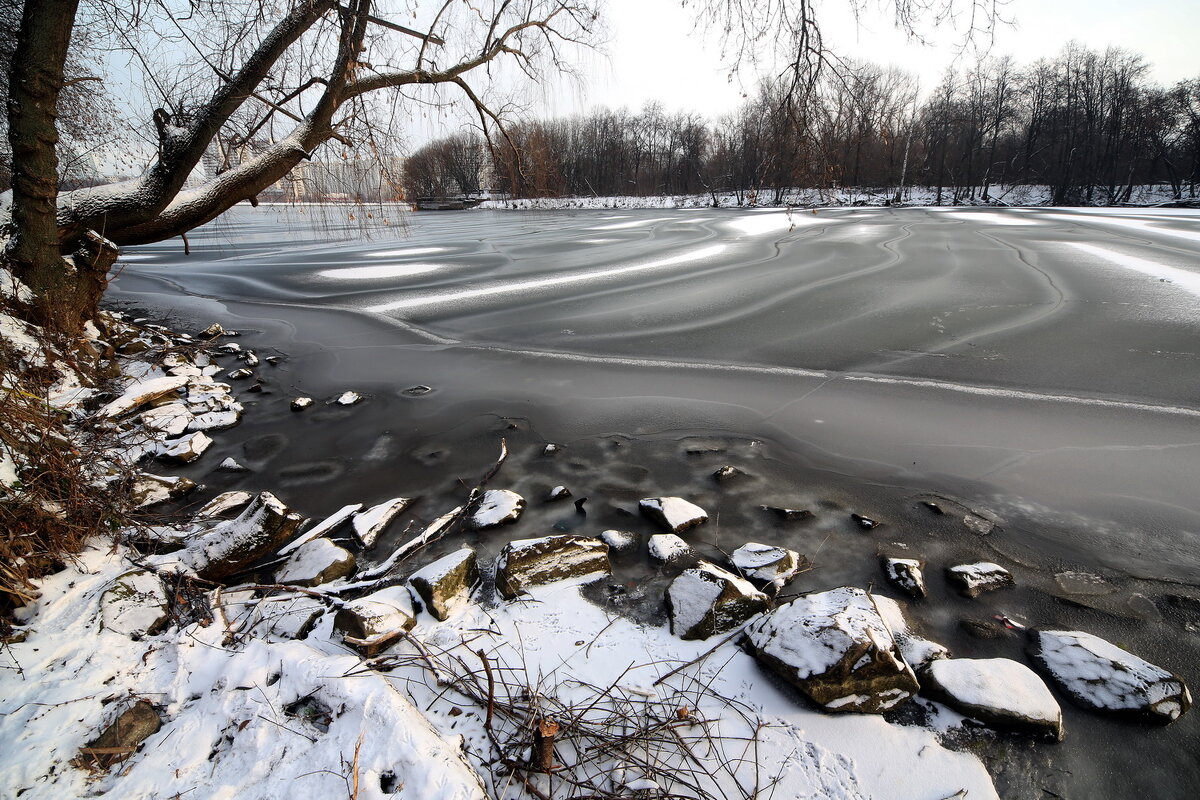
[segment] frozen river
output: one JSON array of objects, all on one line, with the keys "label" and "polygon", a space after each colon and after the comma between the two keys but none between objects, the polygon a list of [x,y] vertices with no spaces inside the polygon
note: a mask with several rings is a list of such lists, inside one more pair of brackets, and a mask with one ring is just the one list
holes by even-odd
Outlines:
[{"label": "frozen river", "polygon": [[[192,256],[175,241],[130,250],[109,297],[115,302],[199,328],[214,321],[245,332],[239,343],[286,360],[257,370],[265,391],[241,394],[248,417],[184,473],[208,485],[203,499],[222,489],[270,489],[306,515],[325,515],[347,503],[420,495],[417,516],[427,519],[458,504],[506,438],[513,453],[498,480],[531,500],[514,536],[561,530],[647,529],[636,515],[637,498],[659,494],[687,495],[715,516],[693,543],[712,559],[748,541],[782,544],[808,554],[816,566],[788,591],[825,589],[848,584],[888,591],[877,566],[879,553],[920,556],[934,576],[950,564],[995,559],[1013,571],[1018,587],[968,601],[934,578],[928,600],[908,606],[909,619],[959,656],[1023,658],[1021,637],[995,620],[1067,626],[1097,633],[1200,683],[1200,214],[1154,210],[857,208],[808,211],[473,212],[405,215],[403,229],[362,235],[363,216],[395,210],[242,208],[190,236]],[[1165,728],[1129,725],[1064,705],[1068,740],[1053,746],[985,736],[966,742],[985,758],[1002,796],[1194,797],[1199,780],[1200,712]],[[661,621],[662,574],[636,557],[617,561],[630,613]],[[367,394],[366,404],[290,413],[287,400],[301,394],[327,400],[348,388]],[[586,517],[539,498],[559,483],[588,498]],[[763,511],[763,504],[811,509],[814,516],[792,524]],[[474,537],[468,542],[488,559],[508,537]],[[228,455],[251,467],[249,475],[212,471]],[[720,484],[709,476],[721,465],[738,466],[746,475]],[[851,521],[851,511],[885,523],[867,535]],[[461,543],[447,539],[428,552],[431,558]],[[566,445],[556,456],[542,454],[546,441]],[[951,513],[932,516],[928,499]]]},{"label": "frozen river", "polygon": [[[414,416],[425,431],[450,428],[480,411],[529,419],[551,440],[617,433],[726,432],[768,440],[813,467],[867,482],[949,493],[993,514],[1010,527],[1035,527],[1049,554],[1157,577],[1200,583],[1200,217],[1185,211],[1022,209],[837,209],[806,211],[483,212],[406,215],[402,237],[337,242],[359,230],[342,209],[241,209],[191,237],[193,256],[183,257],[178,241],[135,249],[113,297],[177,290],[218,300],[204,311],[276,322],[276,345],[289,353],[296,385],[315,396],[348,386],[391,394],[416,383],[435,388]],[[352,309],[369,315],[329,314],[326,309]]]}]

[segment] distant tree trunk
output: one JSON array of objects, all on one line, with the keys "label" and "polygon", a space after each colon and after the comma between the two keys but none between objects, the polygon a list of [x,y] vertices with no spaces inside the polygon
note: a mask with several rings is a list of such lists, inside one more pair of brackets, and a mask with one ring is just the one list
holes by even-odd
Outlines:
[{"label": "distant tree trunk", "polygon": [[63,84],[64,65],[79,0],[25,0],[19,34],[10,71],[8,108],[9,138],[13,156],[12,183],[12,235],[6,253],[15,275],[31,287],[39,299],[33,312],[40,322],[64,329],[74,328],[70,318],[78,314],[72,303],[76,279],[64,269],[57,226],[58,166],[56,147],[59,138],[56,125],[58,97]]}]

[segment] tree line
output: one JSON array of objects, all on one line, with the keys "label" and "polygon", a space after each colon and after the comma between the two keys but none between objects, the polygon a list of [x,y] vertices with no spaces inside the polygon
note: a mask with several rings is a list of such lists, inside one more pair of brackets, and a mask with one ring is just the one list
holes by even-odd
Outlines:
[{"label": "tree line", "polygon": [[1163,87],[1149,80],[1150,64],[1141,56],[1116,48],[1098,51],[1072,43],[1058,55],[1021,67],[1010,57],[985,57],[964,70],[949,71],[935,89],[920,99],[916,78],[900,69],[855,61],[825,71],[811,92],[795,93],[785,84],[765,83],[735,112],[713,119],[650,105],[639,111],[601,109],[572,117],[516,123],[486,138],[474,132],[458,133],[422,146],[407,159],[402,182],[407,198],[471,194],[487,188],[517,197],[691,195],[733,195],[737,202],[778,202],[797,189],[878,188],[930,187],[938,204],[999,200],[1012,185],[1048,186],[1054,204],[1114,204],[1128,201],[1136,185],[1167,184],[1176,198],[1195,199],[1200,176],[1200,77]]}]

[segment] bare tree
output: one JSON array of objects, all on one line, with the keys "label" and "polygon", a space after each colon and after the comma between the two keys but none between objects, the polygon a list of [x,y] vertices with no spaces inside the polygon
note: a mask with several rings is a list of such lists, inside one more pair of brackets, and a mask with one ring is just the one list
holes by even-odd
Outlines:
[{"label": "bare tree", "polygon": [[[423,30],[408,29],[368,0],[289,0],[281,13],[274,2],[234,4],[216,0],[163,0],[154,4],[109,5],[112,28],[136,57],[151,66],[155,54],[134,35],[146,31],[151,42],[171,36],[174,49],[192,54],[172,70],[150,69],[147,78],[160,102],[144,116],[154,133],[153,156],[143,175],[122,183],[62,193],[57,199],[57,237],[36,239],[48,265],[83,241],[90,230],[122,246],[174,237],[211,220],[238,202],[251,200],[329,142],[349,150],[370,137],[377,96],[391,94],[391,103],[409,101],[397,92],[423,87],[449,86],[459,93],[489,132],[499,120],[482,88],[495,73],[536,81],[546,65],[567,67],[567,47],[593,43],[597,13],[590,0],[491,0],[476,5],[447,0],[417,16]],[[186,180],[215,145],[247,145],[256,137],[267,144],[246,157],[230,163],[197,188],[185,189]],[[18,274],[49,304],[63,306],[62,277],[27,268],[17,259]],[[35,21],[62,20],[58,40],[69,41],[71,17],[57,7],[72,0],[26,0],[25,14]],[[77,326],[95,309],[93,290],[75,298]],[[42,50],[61,69],[65,52]],[[30,232],[29,220],[13,218],[16,229]],[[14,247],[36,240],[24,234],[14,237]]]}]

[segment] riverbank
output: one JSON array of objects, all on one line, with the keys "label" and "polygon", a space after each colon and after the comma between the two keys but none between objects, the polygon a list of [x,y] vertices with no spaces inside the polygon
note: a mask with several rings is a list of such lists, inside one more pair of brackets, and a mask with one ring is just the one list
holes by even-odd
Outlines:
[{"label": "riverbank", "polygon": [[[1053,187],[1041,185],[1000,185],[990,187],[985,198],[983,187],[946,187],[941,191],[932,187],[841,187],[829,189],[796,189],[777,192],[772,189],[662,196],[597,196],[487,199],[478,205],[485,210],[587,210],[654,209],[755,208],[787,207],[800,209],[877,206],[915,207],[928,206],[971,207],[1039,207],[1052,205]],[[1143,207],[1166,205],[1179,202],[1170,186],[1140,186],[1134,188],[1124,206]],[[1102,207],[1110,204],[1098,197],[1095,206]],[[1193,207],[1200,201],[1193,197],[1189,199]]]}]

